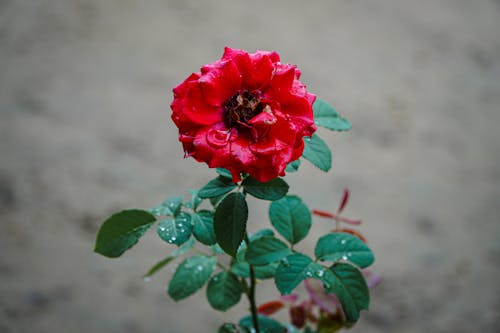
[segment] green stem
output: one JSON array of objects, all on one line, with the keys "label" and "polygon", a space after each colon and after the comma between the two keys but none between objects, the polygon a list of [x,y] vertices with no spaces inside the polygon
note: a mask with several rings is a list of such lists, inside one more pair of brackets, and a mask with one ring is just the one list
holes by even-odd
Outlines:
[{"label": "green stem", "polygon": [[[254,269],[253,265],[249,265],[250,275],[250,287],[248,292],[247,295],[250,303],[251,311],[253,326],[255,330],[255,333],[260,333],[260,332],[257,309],[255,299],[255,291],[256,281]],[[250,242],[249,241],[248,234],[245,234],[245,238],[244,239],[248,247]]]}]

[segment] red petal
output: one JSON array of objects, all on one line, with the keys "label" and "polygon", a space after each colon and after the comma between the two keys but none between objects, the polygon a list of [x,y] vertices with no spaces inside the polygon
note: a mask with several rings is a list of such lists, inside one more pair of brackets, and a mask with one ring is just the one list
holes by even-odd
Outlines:
[{"label": "red petal", "polygon": [[198,81],[205,100],[210,104],[214,106],[219,107],[239,90],[241,86],[241,76],[237,67],[232,60],[219,60],[217,62],[203,66],[201,70],[202,74]]}]

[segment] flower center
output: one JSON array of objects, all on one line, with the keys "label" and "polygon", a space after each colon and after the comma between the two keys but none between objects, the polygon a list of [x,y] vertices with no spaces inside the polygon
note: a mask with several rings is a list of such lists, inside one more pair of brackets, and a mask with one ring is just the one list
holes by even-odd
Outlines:
[{"label": "flower center", "polygon": [[250,127],[247,122],[252,118],[262,112],[264,107],[259,98],[255,95],[245,90],[244,92],[239,92],[234,95],[227,101],[223,104],[224,112],[224,119],[226,124],[229,128],[238,127]]}]

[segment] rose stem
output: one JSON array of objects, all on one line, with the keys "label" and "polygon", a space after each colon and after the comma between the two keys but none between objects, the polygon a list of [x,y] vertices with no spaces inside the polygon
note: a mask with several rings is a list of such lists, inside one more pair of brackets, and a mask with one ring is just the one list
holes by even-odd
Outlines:
[{"label": "rose stem", "polygon": [[[256,282],[254,269],[253,265],[249,265],[250,275],[250,289],[248,293],[247,294],[250,304],[253,324],[255,331],[255,333],[260,333],[258,318],[257,309],[255,299],[255,290]],[[245,234],[244,240],[248,247],[250,242],[249,241],[248,234]]]}]

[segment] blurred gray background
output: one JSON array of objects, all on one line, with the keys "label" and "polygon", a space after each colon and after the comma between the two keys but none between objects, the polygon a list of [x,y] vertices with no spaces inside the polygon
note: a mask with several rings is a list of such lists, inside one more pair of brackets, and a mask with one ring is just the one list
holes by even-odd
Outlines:
[{"label": "blurred gray background", "polygon": [[[2,0],[0,8],[0,332],[152,332],[214,332],[222,321],[235,321],[249,308],[245,299],[225,314],[210,309],[203,292],[177,304],[168,298],[165,291],[173,265],[145,283],[141,277],[151,265],[173,250],[151,231],[132,251],[113,261],[92,253],[97,227],[112,212],[131,207],[147,208],[190,188],[198,188],[214,176],[214,172],[190,159],[184,160],[170,116],[171,89],[203,64],[218,59],[226,45],[253,51],[259,49],[279,51],[283,61],[299,65],[308,88],[332,104],[354,124],[351,133],[319,132],[333,150],[334,169],[327,175],[304,163],[301,172],[286,177],[295,192],[313,208],[334,210],[344,187],[350,188],[353,194],[346,215],[364,220],[362,229],[377,257],[375,269],[383,275],[383,283],[373,293],[371,308],[351,332],[500,332],[500,220],[500,0],[254,1]],[[266,225],[267,203],[251,201],[250,230]],[[331,229],[326,221],[316,219],[310,236],[300,247],[309,252],[318,236]],[[258,303],[279,296],[271,281],[259,285]]]}]

